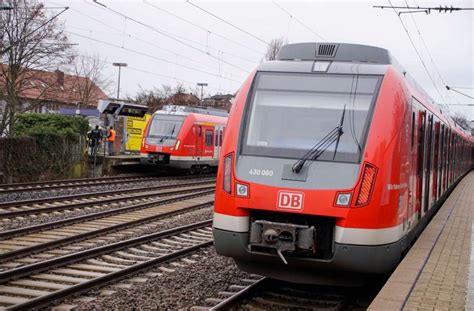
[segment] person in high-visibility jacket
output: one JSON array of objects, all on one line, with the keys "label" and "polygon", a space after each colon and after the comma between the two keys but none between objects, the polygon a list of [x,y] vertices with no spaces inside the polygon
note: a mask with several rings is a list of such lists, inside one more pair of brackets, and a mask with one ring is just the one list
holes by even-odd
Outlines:
[{"label": "person in high-visibility jacket", "polygon": [[115,140],[116,134],[116,133],[112,126],[110,126],[107,137],[108,152],[109,156],[112,156],[113,154],[113,145]]}]

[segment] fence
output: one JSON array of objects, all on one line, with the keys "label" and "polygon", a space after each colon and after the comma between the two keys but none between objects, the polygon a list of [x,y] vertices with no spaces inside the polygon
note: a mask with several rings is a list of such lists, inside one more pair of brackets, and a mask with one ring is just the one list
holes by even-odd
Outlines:
[{"label": "fence", "polygon": [[67,178],[71,175],[73,167],[79,163],[83,162],[83,158],[85,149],[85,139],[82,137],[73,140],[55,135],[40,135],[33,137],[22,137],[0,138],[0,183],[23,182]]}]

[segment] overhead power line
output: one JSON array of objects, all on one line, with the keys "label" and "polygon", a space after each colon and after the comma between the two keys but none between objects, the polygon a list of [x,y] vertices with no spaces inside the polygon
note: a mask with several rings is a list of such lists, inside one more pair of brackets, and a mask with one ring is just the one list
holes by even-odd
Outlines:
[{"label": "overhead power line", "polygon": [[[433,66],[435,70],[435,71],[440,79],[443,86],[446,85],[445,81],[438,68],[431,54],[430,50],[427,45],[415,19],[413,16],[410,16],[415,27],[418,35],[424,47]],[[404,0],[407,7],[409,6],[407,0]],[[449,94],[448,97],[450,97]]]},{"label": "overhead power line", "polygon": [[40,25],[21,37],[17,40],[13,42],[7,47],[3,49],[0,50],[0,55],[2,55],[10,50],[15,46],[19,44],[31,35],[45,26],[69,9],[69,7],[61,7],[63,10],[59,12],[44,22],[40,24]]},{"label": "overhead power line", "polygon": [[[397,12],[394,7],[393,10],[396,14],[399,20],[407,35],[409,40],[417,55],[424,69],[436,90],[439,95],[443,101],[445,100],[443,96],[437,86],[433,78],[429,72],[425,63],[415,44],[407,28],[403,22],[401,18],[397,13]],[[389,3],[392,8],[393,6],[390,0],[388,0]]]},{"label": "overhead power line", "polygon": [[164,62],[171,64],[188,69],[198,72],[213,76],[214,76],[228,80],[238,83],[240,83],[240,81],[239,81],[219,75],[206,71],[196,68],[181,64],[174,62],[161,58],[139,51],[131,49],[115,44],[87,36],[82,35],[68,31],[65,32],[67,33],[87,39],[93,41],[101,43],[116,48],[121,49],[140,55],[144,56]]},{"label": "overhead power line", "polygon": [[[165,52],[173,55],[187,60],[196,64],[202,65],[206,67],[215,70],[217,69],[202,63],[191,57],[186,56],[176,52],[162,47],[157,45],[153,42],[145,40],[125,32],[118,28],[105,23],[91,16],[76,9],[71,8],[71,10],[79,14],[97,22],[114,30],[119,34],[123,35],[124,33],[128,37],[143,43],[147,44]],[[69,25],[67,26],[70,27],[89,32],[91,33],[97,31],[93,30]],[[229,76],[233,76],[238,78],[242,77],[229,73],[226,74]]]},{"label": "overhead power line", "polygon": [[[176,55],[194,62],[197,62],[192,58],[184,55],[157,45],[152,42],[143,39],[123,31],[123,30],[105,23],[100,20],[78,10],[73,8],[70,9],[77,13],[95,21],[103,25],[116,31],[120,34],[125,34],[131,38],[153,46],[159,49],[167,52],[171,54]],[[255,61],[243,57],[226,51],[222,51],[215,49],[211,48],[211,50],[215,50],[226,55],[254,64],[255,64]],[[79,27],[74,27],[79,29]],[[85,30],[84,28],[81,29]],[[178,37],[180,36],[175,35]],[[195,43],[199,44],[198,42]],[[89,31],[91,30],[86,30]]]},{"label": "overhead power line", "polygon": [[460,94],[471,99],[474,99],[474,97],[464,93],[456,90],[455,88],[451,87],[450,87],[446,85],[446,89],[449,91],[450,90]]},{"label": "overhead power line", "polygon": [[213,13],[212,13],[197,5],[193,3],[189,0],[186,0],[186,2],[200,10],[227,24],[240,31],[246,34],[263,43],[269,46],[270,46],[270,43],[269,43],[255,35],[245,30],[238,26],[237,26],[222,18]]},{"label": "overhead power line", "polygon": [[382,9],[386,8],[390,8],[395,9],[404,10],[397,13],[400,17],[400,14],[409,13],[416,13],[423,12],[427,14],[431,14],[431,11],[436,11],[439,13],[452,13],[456,11],[473,10],[474,10],[474,8],[453,7],[452,4],[450,7],[446,6],[432,7],[425,7],[415,6],[415,7],[407,5],[408,6],[392,6],[394,5],[386,6],[379,6],[375,5],[372,7]]},{"label": "overhead power line", "polygon": [[180,43],[197,51],[207,55],[224,63],[230,66],[245,72],[247,73],[249,71],[224,60],[207,52],[188,43],[176,37],[156,28],[129,16],[113,9],[101,3],[96,0],[93,0],[93,2],[120,16],[132,21],[166,37]]},{"label": "overhead power line", "polygon": [[320,38],[325,41],[328,41],[318,33],[302,22],[292,14],[281,6],[276,1],[272,0],[272,3],[276,6],[282,11],[288,15],[289,17],[293,19],[299,24],[306,29],[312,33],[316,36]]},{"label": "overhead power line", "polygon": [[[154,72],[152,71],[134,67],[132,66],[127,66],[127,70],[131,70],[144,73],[153,75],[161,77],[180,82],[189,84],[193,86],[195,85],[195,81],[191,81],[180,78],[159,73]],[[85,55],[79,55],[80,57],[97,61],[103,63],[112,65],[114,63],[105,60]],[[217,91],[221,91],[221,89],[210,86],[207,87]]]},{"label": "overhead power line", "polygon": [[234,44],[242,47],[247,49],[260,55],[263,55],[263,53],[252,48],[246,45],[240,43],[225,36],[218,33],[212,31],[193,22],[169,11],[159,7],[147,1],[144,1],[144,3],[158,10],[174,17],[185,22],[206,32],[210,34],[225,40]]}]

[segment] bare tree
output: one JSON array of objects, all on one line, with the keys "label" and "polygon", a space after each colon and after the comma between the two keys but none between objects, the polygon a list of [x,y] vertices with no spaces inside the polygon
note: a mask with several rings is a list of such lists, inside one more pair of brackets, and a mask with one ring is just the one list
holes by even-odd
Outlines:
[{"label": "bare tree", "polygon": [[92,56],[83,55],[79,56],[75,56],[73,67],[74,77],[74,88],[76,93],[80,99],[79,105],[88,106],[92,104],[96,104],[98,100],[103,99],[103,95],[98,88],[99,88],[103,91],[107,92],[111,85],[112,81],[104,77],[102,73],[104,69],[105,64],[98,55]]},{"label": "bare tree", "polygon": [[[35,87],[34,81],[42,80],[38,70],[47,70],[52,71],[67,62],[70,58],[68,41],[62,26],[55,17],[61,13],[56,11],[56,15],[47,15],[44,5],[34,0],[13,0],[9,3],[13,9],[0,11],[0,55],[2,64],[0,70],[0,136],[9,134],[9,129],[15,121],[16,116],[19,112],[31,110],[39,102],[35,100],[22,104],[20,100],[21,95]],[[46,84],[52,81],[39,81]],[[48,90],[42,87],[43,92]],[[39,99],[42,94],[36,95]]]},{"label": "bare tree", "polygon": [[270,41],[270,45],[268,46],[267,51],[265,55],[265,59],[268,61],[273,60],[275,60],[277,55],[281,48],[285,43],[283,38],[275,38]]},{"label": "bare tree", "polygon": [[464,114],[458,112],[457,111],[453,117],[452,117],[455,122],[459,125],[466,130],[470,130],[470,126],[469,121]]}]

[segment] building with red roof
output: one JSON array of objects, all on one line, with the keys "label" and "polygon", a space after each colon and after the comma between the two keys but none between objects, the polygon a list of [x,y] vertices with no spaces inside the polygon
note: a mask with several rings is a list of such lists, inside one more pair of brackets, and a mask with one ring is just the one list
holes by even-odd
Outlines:
[{"label": "building with red roof", "polygon": [[[18,86],[21,105],[20,110],[25,111],[44,113],[58,113],[63,109],[96,109],[99,100],[108,98],[102,89],[93,82],[89,78],[66,74],[59,70],[53,72],[37,70],[27,70],[22,73],[23,77],[19,81]],[[0,67],[0,110],[2,110],[2,98],[6,92],[5,88],[6,84],[5,76],[8,66],[4,65]]]}]

